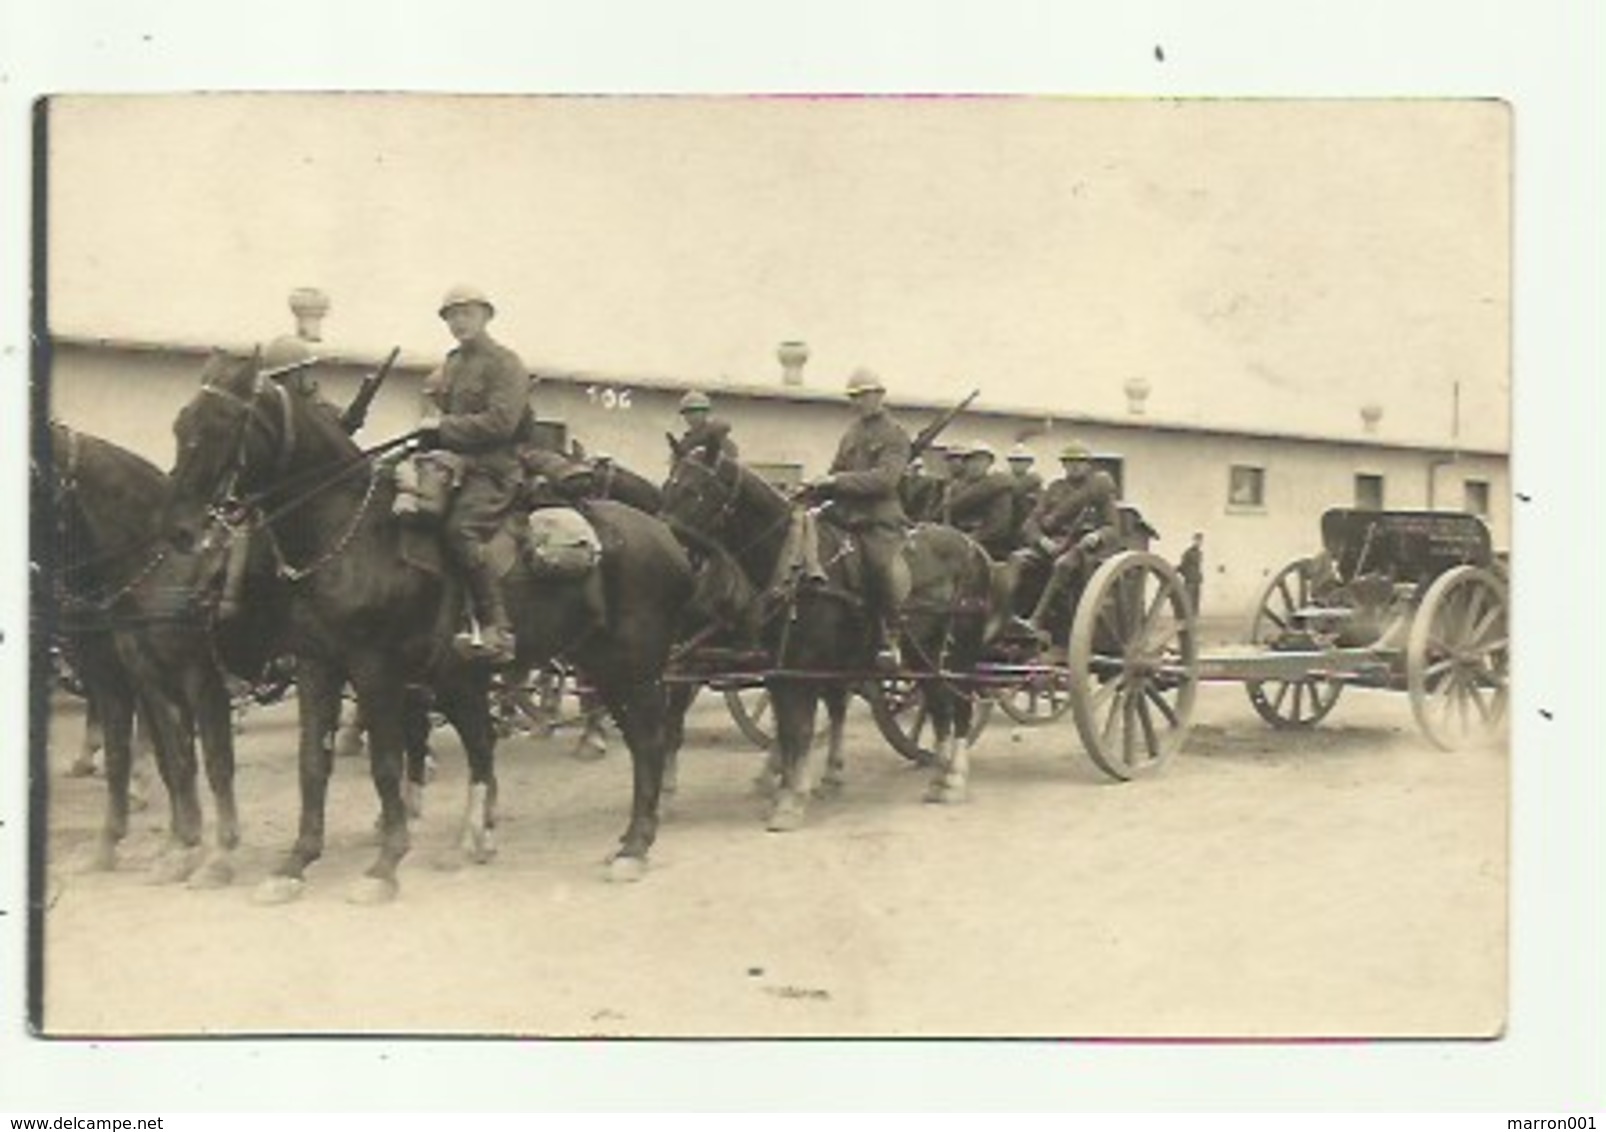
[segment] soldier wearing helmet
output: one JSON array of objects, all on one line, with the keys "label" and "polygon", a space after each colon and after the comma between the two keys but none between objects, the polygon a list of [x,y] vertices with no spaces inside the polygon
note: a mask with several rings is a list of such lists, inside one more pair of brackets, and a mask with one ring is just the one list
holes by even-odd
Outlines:
[{"label": "soldier wearing helmet", "polygon": [[1013,502],[1012,478],[1008,473],[992,471],[997,456],[989,445],[975,441],[958,450],[961,455],[960,469],[947,494],[944,521],[971,536],[996,560],[1006,559],[1014,547]]},{"label": "soldier wearing helmet", "polygon": [[683,450],[688,450],[717,439],[720,450],[726,458],[735,459],[739,453],[737,446],[729,437],[730,425],[713,414],[711,399],[702,391],[690,390],[682,398],[678,408],[685,425],[680,444]]},{"label": "soldier wearing helmet", "polygon": [[909,594],[910,582],[906,567],[898,565],[905,519],[898,490],[911,456],[910,435],[889,416],[883,406],[885,387],[874,373],[861,367],[848,379],[846,394],[857,416],[842,438],[827,475],[810,485],[808,493],[831,502],[826,517],[856,533],[866,563],[867,603],[872,618],[879,631],[878,663],[888,667],[899,667],[897,613]]},{"label": "soldier wearing helmet", "polygon": [[1031,514],[1041,497],[1043,486],[1041,477],[1031,470],[1036,459],[1032,452],[1022,443],[1017,443],[1011,450],[1008,457],[1013,498],[1013,512],[1012,523],[1018,544],[1024,538],[1022,533],[1026,520]]},{"label": "soldier wearing helmet", "polygon": [[447,545],[465,572],[483,637],[461,634],[457,643],[467,652],[500,664],[513,660],[515,647],[511,623],[497,578],[484,549],[515,502],[520,484],[519,446],[533,434],[533,417],[529,403],[529,372],[517,355],[491,338],[486,329],[496,307],[482,290],[460,285],[446,292],[437,312],[459,344],[449,352],[437,375],[431,375],[427,413],[416,434],[420,450],[445,449],[461,458],[461,480],[445,522]]},{"label": "soldier wearing helmet", "polygon": [[1027,559],[1053,563],[1045,589],[1025,625],[1040,637],[1047,636],[1047,618],[1081,574],[1100,554],[1114,548],[1119,529],[1118,493],[1113,478],[1093,465],[1091,450],[1082,442],[1073,440],[1065,445],[1060,454],[1064,477],[1049,484],[1024,526],[1025,547],[1017,553]]}]

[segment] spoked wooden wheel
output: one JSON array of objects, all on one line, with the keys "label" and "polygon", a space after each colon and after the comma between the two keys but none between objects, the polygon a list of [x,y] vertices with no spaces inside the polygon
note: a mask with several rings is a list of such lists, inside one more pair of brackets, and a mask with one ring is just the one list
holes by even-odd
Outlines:
[{"label": "spoked wooden wheel", "polygon": [[[1303,729],[1313,727],[1329,714],[1342,694],[1343,684],[1314,677],[1295,681],[1276,680],[1248,682],[1245,689],[1257,713],[1272,726],[1284,729]],[[1310,559],[1301,559],[1287,565],[1266,584],[1259,597],[1249,633],[1249,643],[1269,647],[1286,633],[1295,632],[1295,611],[1320,604],[1312,594],[1312,564]]]},{"label": "spoked wooden wheel", "polygon": [[[932,765],[935,761],[935,728],[929,716],[919,681],[908,677],[889,677],[866,685],[861,689],[871,708],[873,718],[885,738],[900,755],[922,766]],[[966,742],[974,742],[984,729],[991,713],[992,701],[977,696],[973,701],[972,722]]]},{"label": "spoked wooden wheel", "polygon": [[1507,588],[1492,571],[1472,566],[1457,566],[1439,576],[1429,588],[1413,618],[1406,653],[1407,685],[1413,711],[1423,733],[1437,746],[1450,751],[1492,738],[1504,724],[1508,705],[1509,641]]},{"label": "spoked wooden wheel", "polygon": [[1126,552],[1109,559],[1093,575],[1076,610],[1071,633],[1068,664],[1073,718],[1090,759],[1106,774],[1123,781],[1156,771],[1181,748],[1191,727],[1198,677],[1196,632],[1183,581],[1169,563],[1147,552]]},{"label": "spoked wooden wheel", "polygon": [[771,725],[772,714],[770,692],[761,685],[747,688],[728,688],[723,692],[727,708],[742,734],[758,748],[768,751],[775,737]]},{"label": "spoked wooden wheel", "polygon": [[1020,726],[1038,726],[1052,723],[1062,718],[1071,707],[1071,697],[1068,681],[1063,671],[1047,670],[1039,673],[1034,672],[1021,683],[1001,689],[993,697],[998,706],[1009,719]]}]

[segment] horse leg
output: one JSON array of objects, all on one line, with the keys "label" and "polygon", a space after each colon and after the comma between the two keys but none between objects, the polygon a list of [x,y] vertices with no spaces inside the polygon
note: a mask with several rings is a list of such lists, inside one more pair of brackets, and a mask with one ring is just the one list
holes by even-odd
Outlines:
[{"label": "horse leg", "polygon": [[430,723],[429,712],[430,704],[428,692],[423,689],[411,686],[406,689],[403,723],[406,758],[406,781],[404,785],[404,797],[410,819],[416,820],[422,818],[425,788],[431,776],[433,758],[429,745]]},{"label": "horse leg", "polygon": [[495,734],[490,711],[490,677],[483,665],[462,667],[441,690],[440,706],[462,741],[467,759],[469,772],[465,809],[457,844],[436,862],[439,868],[456,868],[467,862],[484,864],[494,856],[494,812],[495,790],[494,752]]},{"label": "horse leg", "polygon": [[666,709],[664,727],[664,749],[661,791],[664,796],[673,796],[678,790],[678,770],[679,754],[684,741],[686,715],[697,692],[697,685],[688,683],[675,683],[667,686]]},{"label": "horse leg", "polygon": [[95,725],[101,736],[100,745],[104,750],[107,785],[107,808],[101,832],[92,853],[82,866],[85,870],[108,871],[115,868],[117,844],[126,836],[130,805],[131,737],[134,714],[133,696],[120,689],[117,693],[95,692],[89,699],[96,716]]},{"label": "horse leg", "polygon": [[816,797],[838,795],[846,785],[844,752],[845,732],[845,719],[848,701],[848,691],[845,687],[834,685],[822,690],[821,696],[825,704],[829,723],[826,768],[819,784],[814,791]]},{"label": "horse leg", "polygon": [[771,686],[771,701],[774,708],[776,735],[775,741],[780,757],[780,785],[766,823],[767,830],[774,832],[793,831],[802,827],[813,782],[813,737],[819,692],[814,684],[807,682],[775,684]]},{"label": "horse leg", "polygon": [[223,887],[234,878],[232,854],[239,842],[239,820],[234,788],[235,758],[233,745],[232,712],[229,694],[217,669],[205,663],[195,666],[187,682],[199,729],[207,778],[214,799],[215,823],[213,851],[202,867],[190,879],[190,886],[197,888]]},{"label": "horse leg", "polygon": [[933,720],[936,734],[936,751],[935,772],[925,794],[925,801],[933,803],[959,803],[968,800],[969,736],[974,705],[969,696],[959,690],[937,683],[928,683],[923,692]]},{"label": "horse leg", "polygon": [[380,804],[380,840],[378,856],[347,896],[352,903],[371,904],[391,901],[400,893],[396,870],[411,846],[402,788],[405,740],[403,717],[405,709],[405,688],[394,660],[375,651],[363,654],[353,663],[352,680],[367,728],[371,775]]},{"label": "horse leg", "polygon": [[296,681],[299,732],[298,761],[300,812],[298,835],[291,849],[275,868],[274,873],[260,884],[253,898],[259,903],[275,904],[298,898],[304,885],[306,868],[322,855],[325,838],[325,808],[328,782],[332,767],[332,735],[338,720],[342,679],[326,661],[303,656],[297,660]]},{"label": "horse leg", "polygon": [[598,761],[606,756],[608,747],[606,724],[606,709],[594,692],[582,692],[578,697],[582,720],[582,733],[570,753],[573,758],[584,762]]},{"label": "horse leg", "polygon": [[101,701],[101,693],[86,690],[85,699],[86,714],[84,731],[79,751],[66,772],[68,777],[90,777],[96,773],[96,755],[104,750],[106,743],[105,709]]},{"label": "horse leg", "polygon": [[176,883],[186,880],[202,862],[202,818],[197,788],[198,768],[196,757],[194,719],[185,706],[167,694],[167,688],[148,683],[148,691],[140,696],[139,717],[151,725],[157,749],[158,766],[167,768],[164,778],[169,794],[171,815],[168,842],[157,862],[152,877],[154,883]]},{"label": "horse leg", "polygon": [[656,838],[664,769],[666,697],[663,683],[653,680],[625,688],[604,690],[603,694],[631,754],[633,778],[632,814],[619,849],[609,861],[609,878],[615,881],[634,881],[644,876],[649,851]]}]

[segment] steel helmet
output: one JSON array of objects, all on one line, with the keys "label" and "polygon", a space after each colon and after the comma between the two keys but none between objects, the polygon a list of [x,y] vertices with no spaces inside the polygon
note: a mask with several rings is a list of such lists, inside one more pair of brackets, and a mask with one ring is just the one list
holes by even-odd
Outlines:
[{"label": "steel helmet", "polygon": [[1022,443],[1017,443],[1011,450],[1007,458],[1011,462],[1021,462],[1029,464],[1035,461],[1033,453]]},{"label": "steel helmet", "polygon": [[1084,442],[1077,440],[1072,440],[1063,447],[1060,453],[1060,461],[1092,459],[1092,451]]},{"label": "steel helmet", "polygon": [[886,388],[877,375],[868,368],[861,367],[853,371],[848,379],[846,389],[847,396],[851,397],[870,392],[885,392]]},{"label": "steel helmet", "polygon": [[438,312],[443,319],[447,311],[453,307],[471,304],[481,304],[492,314],[496,313],[494,305],[485,292],[474,286],[461,284],[452,287],[445,294],[441,301]]},{"label": "steel helmet", "polygon": [[974,441],[963,450],[966,456],[986,455],[990,460],[996,460],[996,452],[990,445],[982,441]]},{"label": "steel helmet", "polygon": [[712,409],[711,399],[705,393],[696,390],[690,390],[682,398],[679,405],[679,412],[684,413],[691,411],[708,411]]},{"label": "steel helmet", "polygon": [[305,340],[293,335],[282,335],[272,340],[262,351],[260,362],[262,370],[267,371],[281,370],[313,358],[314,354],[310,346]]}]

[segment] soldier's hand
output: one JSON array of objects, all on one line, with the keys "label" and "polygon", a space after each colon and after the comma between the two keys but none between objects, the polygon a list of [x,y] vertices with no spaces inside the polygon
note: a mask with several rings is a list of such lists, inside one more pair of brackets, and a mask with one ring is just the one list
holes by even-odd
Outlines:
[{"label": "soldier's hand", "polygon": [[1058,540],[1049,535],[1044,535],[1039,538],[1037,545],[1039,549],[1044,553],[1051,556],[1056,556],[1059,552],[1060,546]]},{"label": "soldier's hand", "polygon": [[440,427],[437,423],[422,425],[414,432],[413,437],[417,451],[433,451],[442,447],[442,439]]},{"label": "soldier's hand", "polygon": [[1102,544],[1102,537],[1100,533],[1095,531],[1085,535],[1079,540],[1078,545],[1079,549],[1086,553],[1091,553],[1097,550]]}]

